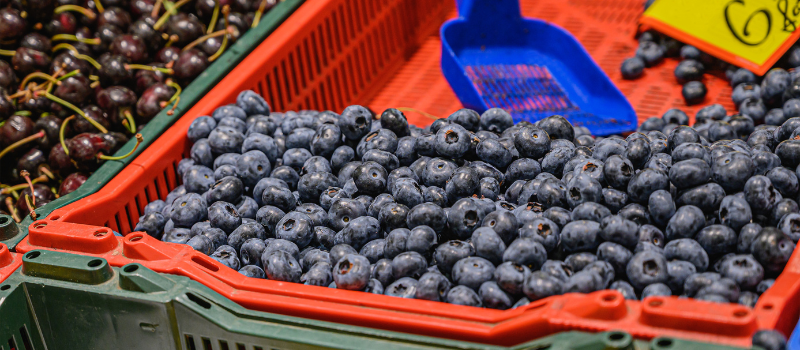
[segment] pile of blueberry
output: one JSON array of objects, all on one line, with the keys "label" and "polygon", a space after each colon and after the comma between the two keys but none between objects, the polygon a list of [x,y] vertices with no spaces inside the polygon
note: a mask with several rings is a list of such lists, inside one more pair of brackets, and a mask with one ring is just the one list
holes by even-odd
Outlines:
[{"label": "pile of blueberry", "polygon": [[493,108],[482,114],[464,108],[424,129],[409,125],[402,111],[390,108],[378,115],[359,105],[348,106],[342,113],[310,111],[271,113],[266,101],[250,90],[241,93],[235,104],[218,107],[211,116],[198,117],[189,128],[190,156],[178,162],[177,172],[184,182],[164,199],[148,203],[136,229],[164,241],[187,244],[247,276],[504,310],[557,294],[615,289],[628,299],[673,295],[752,307],[785,267],[800,235],[799,190],[796,168],[800,162],[800,118],[791,118],[781,126],[760,125],[746,133],[717,134],[714,128],[702,132],[685,125],[689,119],[680,119],[666,135],[660,130],[675,117],[666,115],[657,129],[652,120],[628,137],[592,137],[585,127],[574,127],[563,116],[551,116],[534,124],[524,121],[515,124],[509,113]]},{"label": "pile of blueberry", "polygon": [[18,222],[36,208],[79,188],[95,170],[114,155],[131,137],[142,141],[136,133],[163,109],[175,110],[181,91],[248,30],[259,22],[262,15],[278,3],[273,0],[9,0],[0,5],[0,214],[10,215]]}]

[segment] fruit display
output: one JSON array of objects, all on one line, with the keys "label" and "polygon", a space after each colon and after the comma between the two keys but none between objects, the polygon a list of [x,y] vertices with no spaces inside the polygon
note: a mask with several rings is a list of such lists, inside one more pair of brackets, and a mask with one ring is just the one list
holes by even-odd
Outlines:
[{"label": "fruit display", "polygon": [[278,2],[271,0],[233,1],[99,0],[81,1],[63,0],[8,1],[0,11],[0,214],[11,215],[17,222],[37,208],[80,187],[92,172],[108,160],[123,159],[126,155],[112,157],[129,139],[137,139],[136,147],[143,141],[138,132],[163,109],[173,112],[179,101],[182,88],[189,84],[250,28],[257,25],[262,15]]},{"label": "fruit display", "polygon": [[147,204],[136,228],[166,242],[187,244],[247,276],[504,310],[557,294],[614,289],[630,300],[649,296],[680,295],[713,302],[736,303],[751,307],[781,272],[794,249],[798,235],[798,181],[795,169],[800,163],[800,141],[791,137],[800,119],[791,119],[779,127],[763,125],[744,135],[713,139],[684,124],[665,134],[659,131],[636,132],[627,137],[595,137],[559,116],[514,124],[508,112],[492,108],[481,115],[465,108],[423,129],[408,124],[402,108],[385,110],[379,115],[354,104],[340,113],[307,111],[272,113],[266,102],[252,91],[244,91],[236,101],[194,121],[188,131],[192,151],[176,167],[182,183],[163,199]]}]

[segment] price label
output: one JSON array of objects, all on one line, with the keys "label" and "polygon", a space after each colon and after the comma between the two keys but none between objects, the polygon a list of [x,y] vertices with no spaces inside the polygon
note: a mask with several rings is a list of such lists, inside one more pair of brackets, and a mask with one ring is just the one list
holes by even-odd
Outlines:
[{"label": "price label", "polygon": [[746,68],[760,75],[764,75],[786,51],[793,45],[800,35],[800,0],[656,0],[642,16],[641,23],[649,26],[656,30],[737,66]]}]

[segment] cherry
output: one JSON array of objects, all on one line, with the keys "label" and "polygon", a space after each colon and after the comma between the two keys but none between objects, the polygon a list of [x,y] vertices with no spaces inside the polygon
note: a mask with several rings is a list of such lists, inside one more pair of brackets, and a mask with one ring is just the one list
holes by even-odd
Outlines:
[{"label": "cherry", "polygon": [[132,0],[129,7],[131,14],[135,17],[149,16],[152,11],[154,7],[155,1],[151,0]]},{"label": "cherry", "polygon": [[[91,81],[82,75],[76,74],[60,81],[60,84],[55,87],[52,94],[74,105],[82,105],[90,96],[91,90],[90,86]],[[51,109],[54,109],[51,105]]]},{"label": "cherry", "polygon": [[78,69],[82,75],[87,76],[95,74],[95,68],[86,61],[78,58],[70,50],[59,54],[54,58],[50,68],[49,73],[52,74],[63,68],[63,72],[70,72]]},{"label": "cherry", "polygon": [[12,67],[4,60],[0,60],[0,87],[11,90],[16,90],[17,77]]},{"label": "cherry", "polygon": [[54,11],[55,5],[55,0],[15,0],[16,7],[25,11],[32,23],[42,22],[51,16]]},{"label": "cherry", "polygon": [[26,31],[26,20],[22,18],[18,10],[11,8],[2,8],[0,11],[0,40],[5,40],[16,39],[22,36]]},{"label": "cherry", "polygon": [[110,46],[110,49],[113,54],[119,55],[127,58],[131,63],[141,63],[145,62],[148,56],[148,50],[144,42],[140,37],[132,35],[122,35],[115,38]]},{"label": "cherry", "polygon": [[5,119],[12,115],[16,110],[15,105],[6,97],[7,93],[5,89],[0,88],[0,119]]},{"label": "cherry", "polygon": [[22,77],[37,71],[43,71],[47,69],[51,62],[50,57],[46,54],[40,51],[24,47],[18,47],[11,61],[13,67]]},{"label": "cherry", "polygon": [[[39,147],[46,149],[51,148],[54,144],[59,142],[59,134],[62,121],[61,119],[53,115],[46,115],[38,118],[35,124],[35,131],[44,131],[45,136],[37,140]],[[65,129],[65,135],[71,135],[71,124],[68,124]]]},{"label": "cherry", "polygon": [[128,7],[129,3],[127,0],[102,0],[101,3],[102,3],[104,7],[109,8],[113,7],[124,8]]},{"label": "cherry", "polygon": [[5,121],[5,122],[0,128],[0,146],[4,148],[27,137],[32,135],[36,132],[34,123],[29,117],[21,115],[13,115]]},{"label": "cherry", "polygon": [[97,21],[97,26],[99,27],[108,24],[112,25],[116,27],[122,31],[127,31],[129,26],[131,22],[131,18],[129,13],[121,8],[117,7],[108,7],[98,16]]},{"label": "cherry", "polygon": [[102,153],[109,155],[114,153],[120,149],[127,141],[128,143],[129,138],[123,134],[118,132],[101,133],[100,136],[104,139],[106,143],[106,147],[102,148]]},{"label": "cherry", "polygon": [[20,40],[19,45],[25,47],[39,51],[49,53],[52,47],[51,42],[49,38],[41,34],[35,32],[27,34]]},{"label": "cherry", "polygon": [[47,156],[39,148],[33,148],[21,156],[17,162],[16,170],[20,171],[24,170],[31,174],[35,177],[41,175],[40,167],[47,164]]},{"label": "cherry", "polygon": [[140,124],[148,122],[163,109],[162,102],[168,102],[176,91],[174,89],[163,83],[156,83],[143,92],[136,104],[137,119]]},{"label": "cherry", "polygon": [[[107,129],[112,125],[106,113],[99,107],[95,105],[87,105],[81,109],[87,117],[97,122]],[[96,132],[98,131],[96,127],[82,117],[78,117],[70,122],[75,133],[83,133]]]},{"label": "cherry", "polygon": [[[239,13],[231,12],[228,16],[229,25],[235,26],[238,31],[233,34],[230,38],[234,41],[239,38],[242,34],[248,30],[251,24],[246,19],[243,15]],[[216,28],[225,28],[225,23],[223,18],[220,18]]]},{"label": "cherry", "polygon": [[123,34],[123,30],[114,25],[108,24],[103,24],[98,27],[94,34],[95,37],[100,39],[100,44],[92,47],[98,52],[106,52],[110,50],[110,46],[113,42],[115,38]]},{"label": "cherry", "polygon": [[145,44],[147,48],[155,52],[156,51],[163,46],[163,40],[160,32],[154,29],[153,26],[155,22],[149,17],[143,17],[132,24],[129,28],[129,33],[139,37]]},{"label": "cherry", "polygon": [[59,196],[63,196],[72,192],[76,190],[88,180],[88,176],[82,173],[72,173],[65,177],[60,186],[58,192]]},{"label": "cherry", "polygon": [[216,4],[216,0],[197,0],[195,3],[195,11],[196,15],[200,18],[205,21],[210,20],[211,17]]},{"label": "cherry", "polygon": [[69,34],[73,35],[77,33],[78,22],[76,18],[72,13],[67,12],[63,12],[58,14],[54,14],[52,18],[43,26],[48,35],[52,37],[52,36],[60,34]]},{"label": "cherry", "polygon": [[[40,114],[47,113],[51,112],[50,106],[51,108],[52,101],[44,96],[34,96],[24,101],[21,109],[29,111],[34,114]],[[61,111],[64,109],[60,107],[58,110]]]},{"label": "cherry", "polygon": [[48,158],[48,162],[51,169],[58,172],[63,175],[69,174],[71,172],[75,169],[75,166],[68,155],[65,153],[61,143],[56,143],[51,149]]},{"label": "cherry", "polygon": [[57,6],[66,5],[83,5],[80,0],[56,0],[56,2]]},{"label": "cherry", "polygon": [[163,63],[167,63],[177,61],[181,51],[179,47],[172,46],[161,49],[157,54],[156,61]]},{"label": "cherry", "polygon": [[55,199],[55,197],[48,186],[40,183],[33,184],[33,193],[30,188],[26,188],[20,191],[20,197],[16,204],[16,208],[20,216],[25,216],[30,213],[30,209],[28,206],[27,200],[25,199],[26,195],[31,199],[32,205],[35,201],[35,208],[38,208]]},{"label": "cherry", "polygon": [[122,86],[112,86],[99,91],[96,95],[96,99],[99,107],[106,112],[111,122],[118,126],[125,117],[122,112],[125,110],[132,110],[137,102],[137,98],[135,93],[126,87]]},{"label": "cherry", "polygon": [[195,16],[191,14],[179,13],[172,16],[167,23],[166,28],[166,33],[169,35],[178,35],[178,40],[175,45],[182,47],[197,39],[205,33],[205,25]]},{"label": "cherry", "polygon": [[[135,92],[140,95],[151,86],[156,83],[162,83],[167,79],[164,73],[160,71],[142,70],[137,70],[135,74]],[[159,63],[149,64],[155,67],[163,68],[164,64]]]},{"label": "cherry", "polygon": [[188,82],[195,78],[206,69],[209,63],[206,54],[196,49],[191,49],[186,51],[181,52],[174,66],[174,76],[181,80]]},{"label": "cherry", "polygon": [[98,153],[108,148],[108,146],[105,140],[99,134],[89,133],[82,133],[66,141],[66,143],[69,153],[69,157],[77,163],[79,169],[88,170],[94,170],[99,164],[97,157]]},{"label": "cherry", "polygon": [[133,75],[131,70],[125,68],[125,65],[129,63],[125,57],[108,53],[101,55],[98,61],[102,68],[98,70],[98,75],[103,86],[124,85],[132,79]]},{"label": "cherry", "polygon": [[[233,0],[231,5],[231,9],[235,12],[245,13],[250,12],[254,12],[258,10],[262,0]],[[264,11],[265,12],[275,6],[276,1],[267,1]]]}]

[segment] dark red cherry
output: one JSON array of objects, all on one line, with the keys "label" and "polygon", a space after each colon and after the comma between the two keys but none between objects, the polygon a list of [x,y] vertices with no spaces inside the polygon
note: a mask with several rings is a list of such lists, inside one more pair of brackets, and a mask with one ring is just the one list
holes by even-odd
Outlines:
[{"label": "dark red cherry", "polygon": [[26,198],[26,194],[30,199],[32,205],[35,197],[35,208],[38,208],[55,199],[55,197],[48,186],[41,183],[33,184],[33,193],[30,188],[26,188],[19,193],[20,195],[19,199],[16,204],[16,208],[19,216],[27,216],[30,212]]},{"label": "dark red cherry", "polygon": [[[228,16],[228,20],[230,25],[235,26],[238,31],[235,31],[233,35],[229,38],[235,41],[244,33],[250,28],[250,25],[246,19],[243,14],[232,12]],[[225,24],[224,19],[221,15],[216,28],[220,29],[225,28]]]},{"label": "dark red cherry", "polygon": [[78,74],[61,80],[59,86],[57,84],[52,94],[72,104],[77,106],[82,104],[89,99],[92,90],[90,87],[91,81],[82,75]]},{"label": "dark red cherry", "polygon": [[[231,5],[231,9],[235,12],[242,13],[253,12],[257,11],[262,1],[260,0],[233,0]],[[267,1],[264,11],[265,12],[274,7],[277,2],[275,1]]]},{"label": "dark red cherry", "polygon": [[11,40],[19,38],[26,32],[26,20],[20,16],[20,12],[15,9],[7,7],[0,9],[0,40]]},{"label": "dark red cherry", "polygon": [[69,157],[78,164],[79,169],[93,169],[97,167],[99,162],[97,156],[100,152],[108,147],[107,143],[99,134],[89,133],[81,133],[66,141],[69,152]]},{"label": "dark red cherry", "polygon": [[169,101],[175,92],[174,89],[162,83],[156,83],[143,92],[136,105],[137,119],[141,124],[149,121],[166,106],[161,103]]},{"label": "dark red cherry", "polygon": [[51,37],[58,34],[69,34],[74,35],[77,31],[78,26],[78,22],[76,18],[72,13],[67,12],[63,12],[59,14],[54,14],[52,18],[44,25],[44,29],[48,34]]},{"label": "dark red cherry", "polygon": [[95,75],[95,68],[91,64],[84,60],[76,57],[75,54],[70,51],[63,51],[54,58],[50,68],[49,73],[52,74],[63,68],[63,72],[70,72],[78,69],[83,76]]},{"label": "dark red cherry", "polygon": [[31,73],[38,71],[46,71],[51,63],[50,57],[43,52],[24,47],[18,47],[11,61],[13,68],[18,72],[20,76],[26,76]]},{"label": "dark red cherry", "polygon": [[35,126],[33,122],[29,117],[20,115],[13,115],[5,121],[5,122],[0,128],[0,146],[4,148],[29,136],[33,135],[35,132]]},{"label": "dark red cherry", "polygon": [[[88,105],[81,108],[81,109],[87,117],[95,121],[107,129],[111,128],[113,124],[110,121],[106,113],[99,107],[95,105]],[[84,133],[99,132],[99,130],[91,123],[81,116],[74,119],[70,122],[75,133]]]},{"label": "dark red cherry", "polygon": [[189,50],[181,52],[173,68],[175,77],[183,81],[188,82],[192,80],[205,70],[208,66],[209,62],[206,54],[194,48]]},{"label": "dark red cherry", "polygon": [[[34,96],[28,99],[23,101],[23,105],[20,109],[29,111],[35,115],[40,115],[44,113],[50,113],[52,101],[44,96],[40,95],[41,96]],[[60,112],[63,109],[59,109]]]},{"label": "dark red cherry", "polygon": [[7,89],[10,89],[14,91],[17,89],[17,78],[15,73],[13,69],[9,63],[3,60],[0,60],[0,87]]},{"label": "dark red cherry", "polygon": [[58,192],[59,196],[63,196],[75,191],[83,184],[85,183],[88,178],[87,174],[79,173],[72,173],[65,177],[60,186]]},{"label": "dark red cherry", "polygon": [[16,169],[19,171],[25,170],[34,178],[42,174],[39,167],[47,164],[47,155],[38,148],[32,148],[18,159]]},{"label": "dark red cherry", "polygon": [[216,3],[216,0],[197,0],[195,3],[195,14],[201,19],[205,22],[211,19]]},{"label": "dark red cherry", "polygon": [[[166,80],[166,76],[163,72],[159,71],[143,70],[137,70],[135,74],[135,92],[140,95],[151,86],[156,83],[162,83]],[[153,63],[148,65],[161,68],[163,68],[165,64],[158,63]]]},{"label": "dark red cherry", "polygon": [[122,86],[112,86],[105,89],[101,90],[96,94],[96,98],[98,105],[108,116],[112,124],[116,125],[120,125],[121,121],[125,118],[123,111],[127,110],[133,114],[132,108],[133,109],[137,101],[137,97],[135,93],[126,87]]},{"label": "dark red cherry", "polygon": [[204,34],[206,27],[197,17],[191,14],[179,13],[172,16],[167,23],[166,32],[169,35],[178,35],[178,40],[175,45],[182,47],[190,43]]},{"label": "dark red cherry", "polygon": [[133,78],[133,74],[130,70],[125,68],[125,65],[130,64],[124,56],[122,56],[108,53],[101,55],[98,61],[102,68],[97,72],[100,79],[101,85],[105,86],[120,85],[124,85]]},{"label": "dark red cherry", "polygon": [[[35,131],[44,131],[45,136],[37,140],[39,147],[46,150],[51,148],[54,144],[59,142],[59,134],[62,121],[61,119],[53,115],[47,115],[43,116],[40,116],[35,123]],[[68,137],[72,135],[71,123],[65,127],[65,137]]]},{"label": "dark red cherry", "polygon": [[126,142],[128,142],[129,138],[123,134],[118,132],[101,133],[100,136],[104,139],[106,143],[106,147],[101,150],[102,154],[111,155],[118,151]]},{"label": "dark red cherry", "polygon": [[124,9],[128,7],[129,5],[129,1],[127,0],[102,0],[101,2],[105,8],[117,7],[120,8]]},{"label": "dark red cherry", "polygon": [[124,32],[123,30],[113,25],[109,24],[104,24],[98,27],[94,34],[95,37],[100,39],[100,45],[93,45],[92,47],[95,51],[99,53],[108,51],[111,45],[115,38],[123,34]]},{"label": "dark red cherry", "polygon": [[148,50],[143,40],[137,36],[131,35],[122,35],[115,38],[110,47],[111,53],[125,57],[132,63],[145,63],[148,57]]},{"label": "dark red cherry", "polygon": [[132,0],[129,8],[131,13],[135,18],[145,16],[149,17],[149,16],[152,11],[154,7],[155,1],[151,0]]},{"label": "dark red cherry", "polygon": [[160,31],[155,30],[153,26],[155,22],[149,17],[143,17],[132,24],[129,28],[129,33],[139,37],[149,49],[155,52],[156,51],[163,46],[163,40]]},{"label": "dark red cherry", "polygon": [[131,18],[129,13],[121,8],[117,7],[109,7],[104,10],[97,18],[97,26],[99,27],[108,24],[112,25],[118,28],[123,32],[127,31],[129,26],[131,22]]},{"label": "dark red cherry", "polygon": [[6,97],[8,95],[5,89],[0,88],[0,119],[5,119],[9,117],[15,113],[16,109],[15,105]]},{"label": "dark red cherry", "polygon": [[173,62],[178,60],[181,50],[180,48],[174,46],[170,46],[162,49],[157,53],[156,59],[158,62],[165,63]]},{"label": "dark red cherry", "polygon": [[32,23],[42,22],[48,19],[54,12],[56,2],[53,0],[12,0],[12,2],[16,2],[16,8],[23,10],[27,13],[27,19]]},{"label": "dark red cherry", "polygon": [[52,171],[56,171],[63,175],[69,174],[75,169],[75,165],[67,154],[65,153],[61,143],[59,142],[52,147],[48,156],[48,162]]},{"label": "dark red cherry", "polygon": [[221,46],[223,41],[223,37],[213,37],[206,40],[197,47],[207,55],[210,56],[215,54]]},{"label": "dark red cherry", "polygon": [[25,47],[39,51],[49,53],[52,47],[51,42],[49,38],[41,34],[33,32],[25,35],[20,41],[20,46]]}]

